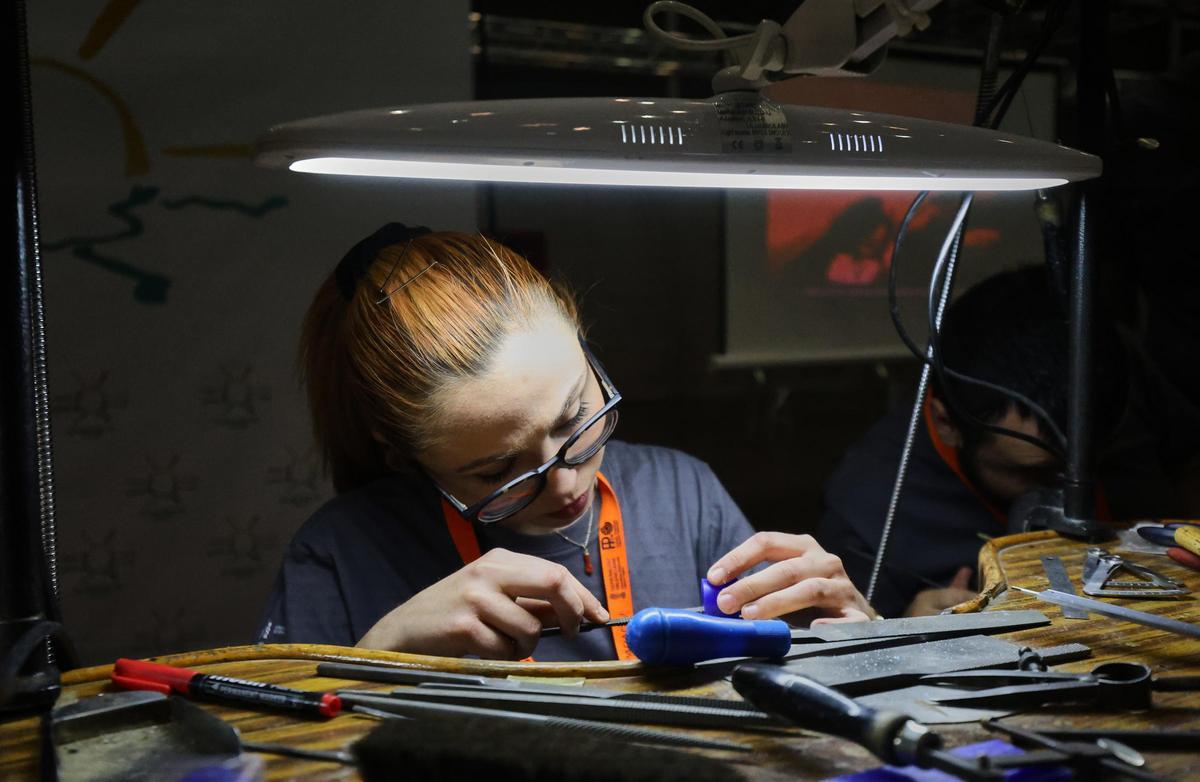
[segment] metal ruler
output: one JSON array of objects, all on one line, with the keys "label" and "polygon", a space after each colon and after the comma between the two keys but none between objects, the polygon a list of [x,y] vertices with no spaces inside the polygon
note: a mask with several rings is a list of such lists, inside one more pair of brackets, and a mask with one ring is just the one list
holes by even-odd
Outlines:
[{"label": "metal ruler", "polygon": [[[1041,561],[1050,586],[1054,590],[1068,594],[1075,595],[1075,590],[1062,561],[1058,556],[1049,555],[1041,557]],[[1062,616],[1067,619],[1088,619],[1089,615],[1087,611],[1077,608],[1065,606],[1061,606]]]}]

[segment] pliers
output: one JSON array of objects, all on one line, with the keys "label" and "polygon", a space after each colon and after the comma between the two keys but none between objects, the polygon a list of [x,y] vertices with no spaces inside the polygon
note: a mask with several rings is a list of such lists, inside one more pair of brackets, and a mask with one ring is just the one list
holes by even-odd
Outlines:
[{"label": "pliers", "polygon": [[922,676],[922,683],[946,685],[962,688],[980,687],[985,688],[969,694],[960,694],[934,699],[936,703],[949,706],[1019,710],[1049,704],[1065,704],[1126,710],[1146,709],[1152,706],[1152,691],[1200,690],[1200,676],[1155,677],[1147,665],[1131,662],[1112,662],[1102,664],[1085,673],[1027,670],[980,670]]}]

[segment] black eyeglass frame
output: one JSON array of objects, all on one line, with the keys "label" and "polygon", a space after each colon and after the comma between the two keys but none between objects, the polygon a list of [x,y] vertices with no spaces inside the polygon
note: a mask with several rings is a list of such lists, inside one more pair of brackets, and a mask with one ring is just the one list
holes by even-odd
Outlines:
[{"label": "black eyeglass frame", "polygon": [[[456,508],[463,517],[470,521],[486,525],[497,523],[517,513],[527,507],[544,491],[549,471],[560,464],[577,466],[589,460],[607,443],[616,427],[617,407],[622,397],[600,363],[595,357],[581,336],[579,341],[587,360],[601,387],[602,398],[607,397],[601,408],[575,430],[566,440],[555,456],[537,468],[520,474],[469,507],[434,482],[442,496]],[[539,484],[526,501],[497,517],[485,520],[479,518],[479,514],[491,503],[519,484],[530,479],[537,479]],[[588,451],[572,459],[567,459],[567,453],[583,433],[611,412],[615,421]]]}]

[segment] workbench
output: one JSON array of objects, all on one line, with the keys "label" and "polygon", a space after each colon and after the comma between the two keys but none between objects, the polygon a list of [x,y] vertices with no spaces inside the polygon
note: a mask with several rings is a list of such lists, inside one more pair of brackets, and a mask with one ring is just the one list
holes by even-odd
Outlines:
[{"label": "workbench", "polygon": [[[1064,620],[1058,608],[1005,587],[1010,584],[1041,590],[1047,587],[1040,558],[1048,553],[1060,556],[1077,586],[1086,545],[1046,531],[995,539],[985,544],[980,553],[981,592],[978,598],[954,609],[958,612],[995,609],[1036,609],[1051,617],[1052,625],[999,636],[1038,648],[1077,641],[1092,648],[1092,658],[1058,667],[1064,670],[1088,670],[1102,661],[1142,661],[1158,672],[1200,674],[1200,642],[1093,614],[1088,620]],[[362,661],[497,676],[511,675],[586,677],[608,688],[677,691],[720,697],[734,696],[726,680],[695,687],[686,674],[650,670],[635,662],[531,663],[453,659],[315,645],[254,645],[161,656],[157,661],[224,675],[320,691],[343,687],[388,691],[392,686],[315,677],[316,665],[323,661]],[[737,765],[747,779],[821,779],[881,765],[864,750],[849,742],[795,730],[783,733],[696,731],[700,735],[724,736],[755,745],[753,753],[704,752]],[[277,743],[316,749],[341,749],[369,731],[378,723],[360,715],[344,714],[326,721],[306,721],[283,715],[205,704],[205,708],[237,727],[245,741]],[[1026,726],[1151,728],[1200,730],[1200,692],[1162,692],[1154,694],[1155,710],[1106,714],[1046,709],[1005,720]],[[1200,623],[1200,574],[1177,565],[1167,558],[1133,553],[1126,557],[1185,582],[1194,594],[1175,600],[1121,600],[1121,605]],[[0,725],[0,780],[36,779],[36,720],[28,719]],[[358,780],[353,767],[267,755],[267,779]],[[64,674],[62,704],[107,691],[110,665],[74,670]],[[1196,779],[1200,774],[1200,754],[1146,752],[1149,767],[1166,779]],[[974,724],[937,726],[951,746],[995,737]]]}]

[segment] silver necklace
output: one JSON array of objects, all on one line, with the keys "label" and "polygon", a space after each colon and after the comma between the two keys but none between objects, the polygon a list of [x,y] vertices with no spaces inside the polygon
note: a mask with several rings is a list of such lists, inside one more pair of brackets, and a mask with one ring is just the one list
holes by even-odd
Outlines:
[{"label": "silver necklace", "polygon": [[592,533],[595,514],[595,506],[599,499],[594,497],[589,506],[588,515],[588,520],[584,541],[580,543],[570,538],[560,530],[555,530],[556,534],[565,541],[581,549],[582,553],[584,570],[585,574],[589,576],[593,574],[594,570],[590,554],[589,547],[590,540]]}]

